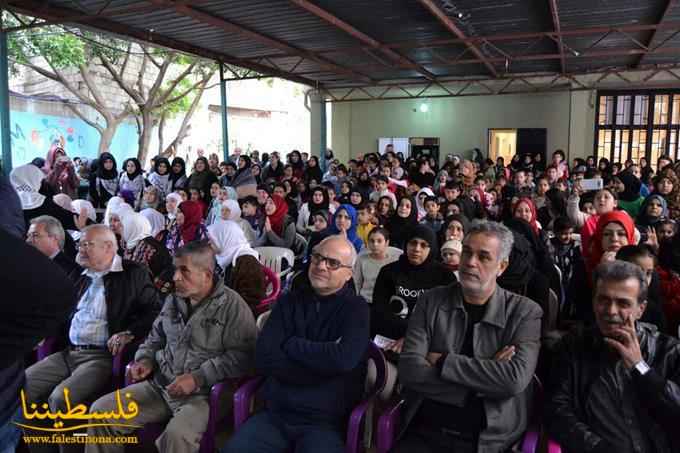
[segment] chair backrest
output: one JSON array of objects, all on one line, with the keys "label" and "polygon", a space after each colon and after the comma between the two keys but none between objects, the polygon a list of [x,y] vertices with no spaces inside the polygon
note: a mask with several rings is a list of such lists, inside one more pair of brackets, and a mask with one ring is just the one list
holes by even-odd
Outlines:
[{"label": "chair backrest", "polygon": [[258,252],[262,265],[272,270],[276,273],[281,273],[283,267],[281,262],[285,259],[287,263],[288,267],[292,268],[294,264],[295,256],[292,250],[280,247],[258,247],[254,249]]},{"label": "chair backrest", "polygon": [[281,291],[281,284],[279,276],[271,269],[267,266],[263,266],[263,271],[265,278],[266,297],[256,306],[256,312],[261,313],[269,309],[272,303],[276,301]]},{"label": "chair backrest", "polygon": [[373,341],[369,341],[368,352],[368,359],[373,361],[376,369],[376,377],[374,385],[373,383],[373,388],[369,389],[369,394],[376,394],[382,391],[386,385],[387,377],[387,367],[386,360],[382,351]]},{"label": "chair backrest", "polygon": [[267,310],[258,316],[256,321],[256,325],[258,332],[261,332],[266,322],[271,314],[271,310]]}]

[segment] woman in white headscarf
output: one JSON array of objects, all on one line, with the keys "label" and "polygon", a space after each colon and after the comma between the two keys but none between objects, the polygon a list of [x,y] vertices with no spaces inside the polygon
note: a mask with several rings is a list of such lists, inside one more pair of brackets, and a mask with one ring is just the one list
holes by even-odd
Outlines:
[{"label": "woman in white headscarf", "polygon": [[165,217],[161,213],[154,209],[150,208],[147,208],[140,211],[140,214],[146,218],[150,222],[151,226],[151,236],[158,239],[159,235],[165,228]]},{"label": "woman in white headscarf", "polygon": [[241,228],[249,244],[253,244],[257,236],[249,222],[241,217],[241,209],[237,201],[229,199],[222,202],[221,207],[221,221],[233,221]]},{"label": "woman in white headscarf", "polygon": [[261,266],[258,253],[251,248],[239,225],[232,221],[220,221],[208,227],[208,236],[216,253],[216,258],[219,268],[216,272],[223,277],[226,285],[242,296],[254,312],[256,307],[265,296],[266,286],[264,273]]},{"label": "woman in white headscarf", "polygon": [[172,259],[166,248],[158,241],[151,236],[152,228],[150,222],[142,214],[131,212],[121,216],[122,239],[124,244],[123,259],[133,261],[141,264],[149,268],[154,279],[158,278],[163,272],[171,267],[172,263]]},{"label": "woman in white headscarf", "polygon": [[[45,178],[45,173],[35,165],[27,164],[13,169],[10,174],[10,181],[18,195],[21,202],[26,225],[29,225],[32,219],[44,215],[52,216],[60,221],[64,230],[79,230],[86,225],[86,215],[76,216],[70,211],[63,208],[55,203],[51,197],[47,197],[40,192],[41,187]],[[66,236],[64,252],[73,259],[76,255],[75,244],[70,236]]]}]

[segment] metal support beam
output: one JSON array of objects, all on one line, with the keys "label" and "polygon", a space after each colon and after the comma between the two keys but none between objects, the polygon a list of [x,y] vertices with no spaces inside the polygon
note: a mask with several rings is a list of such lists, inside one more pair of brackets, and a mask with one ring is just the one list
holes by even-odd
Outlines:
[{"label": "metal support beam", "polygon": [[307,0],[289,0],[295,5],[327,22],[374,49],[377,49],[389,57],[405,66],[410,67],[420,73],[427,79],[432,81],[436,80],[436,76],[426,69],[395,51],[387,47],[382,43],[362,32],[350,24]]},{"label": "metal support beam", "polygon": [[[664,9],[656,23],[659,24],[663,23],[666,17],[670,11],[674,6],[678,6],[678,0],[668,0],[666,5]],[[656,29],[651,32],[651,35],[647,43],[646,47],[651,49],[654,42],[657,36],[658,29]],[[635,65],[635,67],[639,67],[643,62],[646,55],[642,54]]]},{"label": "metal support beam", "polygon": [[337,73],[346,75],[353,78],[367,82],[373,81],[367,76],[351,69],[337,64],[323,57],[318,56],[313,52],[302,49],[285,42],[266,35],[230,21],[226,19],[203,11],[193,6],[175,4],[168,0],[147,0],[152,3],[161,7],[171,7],[177,13],[184,16],[190,17],[200,22],[223,30],[230,33],[237,33],[247,38],[262,44],[297,56],[301,56],[315,62],[324,68],[332,70]]},{"label": "metal support beam", "polygon": [[[435,16],[442,24],[446,28],[459,39],[467,39],[467,36],[439,6],[435,4],[433,0],[419,0],[419,2]],[[494,66],[489,62],[481,51],[473,44],[466,41],[466,45],[470,50],[487,68],[493,75],[494,77],[498,77],[498,73]]]},{"label": "metal support beam", "polygon": [[226,83],[224,76],[224,69],[223,64],[219,63],[220,81],[221,112],[222,126],[222,139],[223,143],[222,147],[223,153],[223,159],[225,163],[229,161],[228,115]]},{"label": "metal support beam", "polygon": [[[2,149],[2,165],[3,171],[7,177],[12,169],[12,156],[10,130],[10,113],[9,90],[8,80],[9,76],[8,71],[8,54],[7,33],[0,31],[0,145]],[[2,10],[0,10],[0,21],[2,14]]]},{"label": "metal support beam", "polygon": [[[561,33],[561,28],[558,10],[557,4],[557,0],[548,0],[549,2],[550,9],[553,23],[553,27],[556,33]],[[563,36],[559,35],[556,42],[560,56],[561,73],[563,74],[566,73],[566,60],[564,56],[564,47],[562,37]]]}]

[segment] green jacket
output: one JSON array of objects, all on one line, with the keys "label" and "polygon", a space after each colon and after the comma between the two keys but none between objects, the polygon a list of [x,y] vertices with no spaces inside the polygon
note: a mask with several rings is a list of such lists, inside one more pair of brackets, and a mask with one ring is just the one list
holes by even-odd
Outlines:
[{"label": "green jacket", "polygon": [[148,359],[154,364],[154,380],[161,386],[166,386],[178,376],[189,372],[193,375],[200,387],[199,393],[208,393],[212,385],[227,378],[239,378],[252,372],[254,364],[254,352],[257,330],[252,312],[240,295],[225,286],[221,279],[215,283],[214,291],[198,305],[194,307],[190,316],[188,308],[189,301],[174,294],[168,295],[161,311],[156,319],[148,336],[136,353],[135,360]]}]

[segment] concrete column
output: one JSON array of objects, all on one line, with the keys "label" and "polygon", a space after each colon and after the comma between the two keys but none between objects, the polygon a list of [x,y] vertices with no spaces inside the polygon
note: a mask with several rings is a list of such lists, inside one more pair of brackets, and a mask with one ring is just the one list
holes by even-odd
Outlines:
[{"label": "concrete column", "polygon": [[316,92],[310,94],[311,119],[310,120],[310,154],[319,156],[320,167],[324,173],[326,169],[325,154],[327,146],[327,129],[326,106],[324,98]]}]

